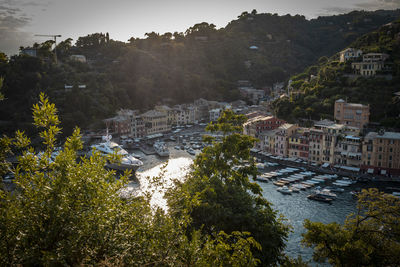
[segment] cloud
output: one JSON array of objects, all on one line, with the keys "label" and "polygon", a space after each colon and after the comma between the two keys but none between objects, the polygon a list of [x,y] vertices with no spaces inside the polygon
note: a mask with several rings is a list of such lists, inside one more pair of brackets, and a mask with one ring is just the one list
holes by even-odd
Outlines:
[{"label": "cloud", "polygon": [[355,3],[351,6],[343,7],[332,7],[332,6],[321,9],[320,12],[315,15],[320,16],[328,16],[338,14],[343,14],[348,13],[355,10],[363,10],[372,11],[380,9],[389,10],[396,9],[400,8],[400,0],[363,0],[363,2],[362,3],[361,0],[357,3]]},{"label": "cloud", "polygon": [[370,0],[370,1],[363,3],[359,3],[355,5],[358,7],[367,10],[387,9],[396,9],[400,8],[400,0]]},{"label": "cloud", "polygon": [[337,14],[341,14],[348,13],[356,9],[357,8],[343,7],[325,7],[327,8],[323,8],[320,12],[315,15],[320,16],[328,16]]},{"label": "cloud", "polygon": [[0,48],[1,52],[5,52],[6,54],[10,55],[14,54],[18,52],[19,46],[25,46],[31,43],[32,34],[25,31],[24,29],[31,21],[31,17],[24,14],[22,10],[18,4],[21,4],[20,1],[0,0]]}]

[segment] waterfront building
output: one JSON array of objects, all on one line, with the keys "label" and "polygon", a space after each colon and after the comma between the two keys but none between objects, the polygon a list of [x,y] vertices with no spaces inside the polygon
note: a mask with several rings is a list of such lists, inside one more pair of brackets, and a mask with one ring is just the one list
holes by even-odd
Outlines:
[{"label": "waterfront building", "polygon": [[209,105],[207,100],[202,98],[201,98],[194,101],[194,110],[195,116],[194,120],[197,121],[208,121],[209,119]]},{"label": "waterfront building", "polygon": [[114,136],[129,135],[130,133],[130,122],[129,118],[123,116],[119,116],[119,115],[114,117],[106,119],[104,121],[106,125],[107,129],[109,129],[109,133]]},{"label": "waterfront building", "polygon": [[323,151],[323,131],[320,129],[312,128],[310,129],[309,140],[309,162],[314,163],[320,164],[322,163]]},{"label": "waterfront building", "polygon": [[190,106],[180,105],[176,105],[173,110],[175,115],[176,126],[177,125],[182,125],[193,124],[195,120],[194,108]]},{"label": "waterfront building", "polygon": [[350,135],[345,135],[338,138],[338,140],[335,151],[334,155],[335,159],[335,164],[359,168],[361,165],[361,160],[362,156],[361,149],[361,137]]},{"label": "waterfront building", "polygon": [[298,125],[291,124],[285,123],[277,128],[278,130],[275,136],[275,155],[285,157],[289,156],[288,155],[288,140],[290,136],[292,136],[298,127]]},{"label": "waterfront building", "polygon": [[299,158],[303,160],[308,161],[309,159],[309,143],[310,129],[304,128],[298,128],[288,139],[288,156],[294,158]]},{"label": "waterfront building", "polygon": [[168,119],[167,115],[161,112],[155,110],[151,110],[141,115],[145,124],[146,130],[146,134],[149,135],[167,132],[171,130],[171,126],[169,125],[168,124]]},{"label": "waterfront building", "polygon": [[130,136],[134,138],[142,138],[146,136],[147,134],[146,130],[145,123],[142,117],[138,115],[135,115],[131,116],[131,127]]},{"label": "waterfront building", "polygon": [[341,124],[336,124],[333,122],[328,120],[324,120],[314,124],[314,127],[323,131],[322,146],[322,163],[330,164],[334,164],[335,163],[334,158],[334,154],[337,143],[338,137],[344,132],[345,128],[345,126]]},{"label": "waterfront building", "polygon": [[104,120],[105,123],[107,128],[108,128],[111,135],[117,136],[128,135],[126,136],[131,135],[131,117],[137,114],[137,111],[128,109],[122,109],[118,111],[117,112],[117,116],[110,118]]},{"label": "waterfront building", "polygon": [[365,170],[369,173],[389,174],[393,174],[400,175],[400,132],[386,132],[382,131],[380,132],[371,132],[366,135],[362,143],[362,163],[361,168]]},{"label": "waterfront building", "polygon": [[273,116],[268,116],[260,115],[251,118],[246,122],[243,124],[244,134],[254,137],[258,138],[261,132],[270,131],[276,129],[287,122],[284,121]]},{"label": "waterfront building", "polygon": [[212,123],[213,122],[217,121],[221,114],[222,110],[219,108],[215,109],[213,109],[209,111],[209,119]]},{"label": "waterfront building", "polygon": [[275,140],[276,134],[278,131],[278,129],[274,129],[276,130],[265,131],[260,133],[259,137],[260,143],[259,141],[259,146],[258,148],[263,151],[268,153],[275,154]]},{"label": "waterfront building", "polygon": [[173,109],[166,105],[159,105],[154,107],[155,110],[162,113],[167,116],[167,121],[168,125],[176,125],[176,118],[175,113]]},{"label": "waterfront building", "polygon": [[369,105],[365,105],[354,103],[347,103],[344,99],[340,99],[335,101],[334,114],[334,118],[339,124],[343,124],[347,126],[358,127],[356,128],[362,129],[365,125],[369,123],[370,108]]}]

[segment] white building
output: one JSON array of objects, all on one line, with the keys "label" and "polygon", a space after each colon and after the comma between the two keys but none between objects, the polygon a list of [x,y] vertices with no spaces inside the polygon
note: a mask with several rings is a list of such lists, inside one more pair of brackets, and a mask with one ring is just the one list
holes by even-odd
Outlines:
[{"label": "white building", "polygon": [[353,60],[361,56],[363,52],[361,52],[363,51],[358,49],[352,48],[348,48],[340,52],[340,62],[347,62],[349,60]]},{"label": "white building", "polygon": [[210,119],[210,121],[217,121],[221,114],[222,110],[223,109],[216,108],[218,109],[213,109],[209,111]]}]

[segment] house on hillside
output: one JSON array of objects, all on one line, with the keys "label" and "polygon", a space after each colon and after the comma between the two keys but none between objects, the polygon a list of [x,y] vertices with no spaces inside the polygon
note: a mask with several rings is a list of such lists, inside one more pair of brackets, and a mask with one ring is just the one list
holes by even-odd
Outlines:
[{"label": "house on hillside", "polygon": [[384,53],[370,53],[363,55],[362,60],[361,62],[354,62],[351,64],[352,68],[354,74],[365,76],[374,76],[379,73],[386,73],[391,71],[391,65],[385,62],[389,57],[389,55]]},{"label": "house on hillside", "polygon": [[369,123],[370,108],[369,105],[364,105],[357,103],[347,103],[344,99],[340,99],[335,101],[334,114],[334,118],[339,124],[343,124],[347,126],[358,127],[356,128],[362,129],[365,125]]},{"label": "house on hillside", "polygon": [[346,62],[349,60],[353,60],[359,58],[362,54],[363,53],[362,50],[354,48],[348,48],[344,50],[343,50],[339,53],[340,55],[340,62]]}]

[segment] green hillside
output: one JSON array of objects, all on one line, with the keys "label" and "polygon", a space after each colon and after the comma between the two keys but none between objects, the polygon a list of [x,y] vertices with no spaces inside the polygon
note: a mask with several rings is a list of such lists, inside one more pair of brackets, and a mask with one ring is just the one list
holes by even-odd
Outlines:
[{"label": "green hillside", "polygon": [[330,58],[321,58],[318,64],[307,68],[305,71],[292,77],[292,85],[293,89],[289,97],[284,97],[274,102],[274,109],[278,116],[288,119],[290,121],[297,121],[303,118],[310,119],[315,119],[326,118],[333,119],[333,109],[335,100],[342,98],[350,102],[369,104],[371,109],[370,121],[377,122],[386,127],[400,128],[400,98],[393,93],[400,91],[400,21],[398,20],[383,26],[379,30],[366,34],[355,41],[349,47],[361,49],[364,54],[369,53],[386,53],[390,57],[385,61],[385,65],[389,66],[390,70],[379,73],[373,77],[365,77],[352,75],[351,61],[343,63],[339,62],[339,55],[338,53]]},{"label": "green hillside", "polygon": [[[367,12],[357,11],[342,15],[324,17],[308,20],[303,16],[280,16],[272,14],[243,13],[224,28],[218,29],[212,24],[200,23],[193,26],[184,33],[147,33],[145,39],[131,38],[127,43],[111,40],[108,34],[96,33],[79,38],[73,46],[71,38],[59,43],[57,47],[58,65],[53,64],[54,52],[51,48],[52,41],[33,45],[37,50],[38,57],[18,56],[0,59],[0,76],[4,76],[4,85],[2,90],[6,97],[0,106],[0,119],[14,123],[19,122],[30,121],[30,108],[36,101],[40,91],[46,92],[59,108],[61,118],[64,123],[64,131],[67,135],[75,125],[86,127],[112,114],[119,108],[147,109],[160,102],[171,104],[188,102],[200,97],[218,100],[233,100],[239,97],[236,87],[237,80],[249,80],[257,87],[269,86],[278,81],[285,81],[292,75],[315,63],[321,56],[330,55],[344,48],[364,34],[377,29],[382,25],[392,21],[400,16],[400,10]],[[85,55],[87,63],[72,62],[68,57],[75,54]],[[74,85],[73,90],[65,90],[63,85]],[[85,88],[77,87],[85,84]],[[14,128],[7,126],[5,130]]]}]

